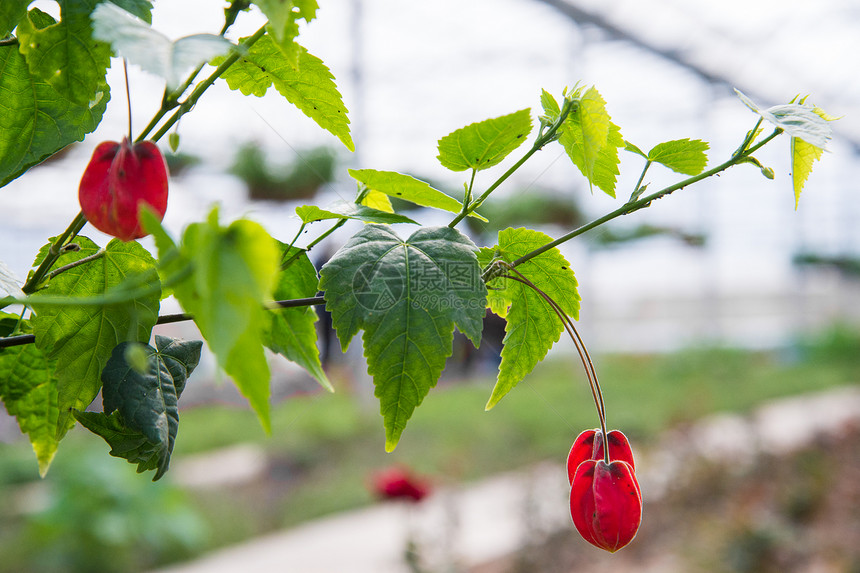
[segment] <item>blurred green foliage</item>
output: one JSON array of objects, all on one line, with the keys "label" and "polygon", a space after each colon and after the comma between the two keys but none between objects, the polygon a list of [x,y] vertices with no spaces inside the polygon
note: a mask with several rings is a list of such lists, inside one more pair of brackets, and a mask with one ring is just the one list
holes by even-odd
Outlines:
[{"label": "blurred green foliage", "polygon": [[294,160],[284,165],[272,165],[259,143],[247,142],[239,147],[230,171],[246,184],[250,199],[267,200],[287,200],[313,197],[322,186],[333,180],[337,159],[335,152],[328,147],[319,147],[298,151]]}]

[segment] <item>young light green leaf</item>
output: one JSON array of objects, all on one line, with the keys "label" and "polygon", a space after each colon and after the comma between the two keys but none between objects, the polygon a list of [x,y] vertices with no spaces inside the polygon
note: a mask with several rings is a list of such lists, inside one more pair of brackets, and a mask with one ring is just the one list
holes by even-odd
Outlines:
[{"label": "young light green leaf", "polygon": [[316,0],[254,0],[254,2],[266,16],[268,20],[267,30],[282,51],[287,57],[294,69],[299,69],[299,56],[301,49],[293,40],[299,35],[298,20],[302,19],[308,22],[315,18],[316,11],[319,7]]},{"label": "young light green leaf", "polygon": [[[269,408],[270,374],[262,343],[266,320],[263,304],[270,299],[277,275],[280,258],[274,241],[260,225],[248,220],[238,219],[225,228],[219,225],[217,207],[205,222],[188,225],[179,248],[182,260],[192,263],[193,271],[189,278],[175,285],[174,294],[184,310],[191,315],[221,367],[231,377],[257,414],[266,432],[271,433]],[[165,257],[162,245],[169,249],[169,243],[163,239],[158,244],[160,257]]]},{"label": "young light green leaf", "polygon": [[3,38],[12,33],[20,20],[25,16],[31,0],[5,0],[0,3],[0,38]]},{"label": "young light green leaf", "polygon": [[474,123],[450,133],[438,141],[438,159],[443,166],[452,171],[462,171],[470,169],[483,170],[499,164],[504,158],[522,144],[532,129],[530,109],[525,109],[507,115]]},{"label": "young light green leaf", "polygon": [[625,140],[624,142],[625,150],[639,155],[647,160],[649,156],[645,153],[637,146],[631,142]]},{"label": "young light green leaf", "polygon": [[330,205],[326,210],[313,205],[305,205],[296,208],[296,213],[304,224],[322,220],[347,218],[372,223],[390,224],[395,223],[408,223],[417,224],[414,220],[402,215],[377,209],[363,205],[343,201]]},{"label": "young light green leaf", "polygon": [[[16,46],[0,46],[0,92],[4,93],[0,107],[0,123],[3,127],[3,135],[0,139],[0,188],[15,179],[30,168],[71,143],[83,140],[86,134],[94,130],[100,122],[110,98],[108,85],[102,84],[94,102],[87,101],[81,104],[75,102],[48,82],[31,74],[25,59],[19,52]],[[54,21],[50,16],[42,15],[49,20],[40,20],[39,25]],[[39,20],[40,16],[31,14],[31,20]]]},{"label": "young light green leaf", "polygon": [[[52,278],[47,287],[37,294],[76,297],[89,297],[101,295],[132,277],[142,277],[147,286],[140,295],[126,303],[107,305],[56,305],[39,303],[37,295],[32,306],[36,314],[32,322],[37,346],[51,360],[56,362],[59,414],[58,430],[60,438],[73,422],[71,409],[84,409],[93,401],[101,387],[101,372],[115,346],[128,340],[147,342],[158,315],[160,291],[155,261],[149,253],[135,241],[127,243],[114,239],[105,248],[104,256],[68,270]],[[69,251],[60,256],[55,267],[60,267],[94,254],[99,250],[98,246],[86,237],[79,236],[74,240],[80,247],[80,251]]]},{"label": "young light green leaf", "polygon": [[707,165],[707,156],[705,152],[709,149],[709,144],[701,140],[691,140],[686,138],[659,143],[650,150],[647,157],[650,161],[659,163],[678,173],[693,176],[700,174]]},{"label": "young light green leaf", "polygon": [[[0,396],[9,414],[16,417],[21,431],[28,435],[38,462],[40,475],[44,477],[55,455],[59,439],[58,424],[59,412],[57,398],[57,382],[54,376],[54,364],[47,359],[44,352],[34,345],[23,345],[15,347],[0,349]],[[0,316],[16,318],[11,315],[0,313]]]},{"label": "young light green leaf", "polygon": [[367,189],[359,201],[358,202],[362,205],[382,211],[390,213],[394,213],[393,207],[388,196],[382,192],[371,189]]},{"label": "young light green leaf", "polygon": [[541,95],[541,103],[544,113],[550,122],[554,122],[560,115],[561,111],[558,103],[554,96],[545,90],[542,90]]},{"label": "young light green leaf", "polygon": [[620,129],[613,123],[605,108],[605,102],[593,86],[581,96],[577,105],[561,127],[559,141],[572,161],[589,181],[590,186],[596,186],[610,196],[615,197],[615,188],[618,172],[618,148],[625,145]]},{"label": "young light green leaf", "polygon": [[[115,348],[102,373],[104,413],[87,413],[76,411],[75,416],[84,426],[105,439],[112,448],[111,455],[128,459],[132,463],[138,463],[138,472],[156,468],[153,481],[160,479],[167,471],[178,428],[178,400],[185,387],[188,377],[199,363],[202,346],[202,341],[186,341],[155,335],[156,348],[138,343],[122,343]],[[142,372],[127,362],[129,345],[141,345],[146,356],[147,368]]]},{"label": "young light green leaf", "polygon": [[[314,307],[308,307],[276,309],[268,311],[264,334],[264,342],[265,346],[301,366],[327,390],[334,391],[321,365],[317,342],[318,338],[316,327],[317,315]],[[286,300],[316,296],[319,287],[316,269],[303,251],[287,268],[279,273],[274,295],[275,300]],[[279,244],[284,260],[293,256],[300,250],[295,247],[287,251],[287,245]]]},{"label": "young light green leaf", "polygon": [[246,54],[226,71],[222,76],[232,90],[238,90],[245,95],[263,96],[273,84],[278,92],[321,127],[336,136],[350,151],[354,151],[354,144],[351,138],[347,111],[330,71],[321,60],[310,54],[299,45],[298,68],[294,68],[287,57],[271,37],[265,35],[252,46]]},{"label": "young light green leaf", "polygon": [[[549,304],[533,289],[517,281],[503,277],[490,282],[489,287],[495,287],[492,311],[507,318],[506,335],[503,341],[502,358],[497,381],[486,408],[491,409],[530,372],[544,357],[563,331],[563,325]],[[565,313],[578,320],[580,302],[576,278],[568,262],[558,249],[554,248],[518,266],[518,271],[555,301]],[[524,228],[509,228],[500,232],[498,246],[482,249],[477,256],[483,267],[497,257],[510,263],[521,256],[551,241],[551,237],[537,231]]]},{"label": "young light green leaf", "polygon": [[163,34],[153,29],[150,25],[110,2],[105,2],[98,5],[92,14],[93,36],[97,39],[111,44],[118,54],[147,71],[164,78],[168,89],[173,90],[182,84],[185,74],[200,65],[216,57],[228,53],[234,46],[223,37],[211,34],[200,34],[184,37],[173,42]]},{"label": "young light green leaf", "polygon": [[78,106],[90,106],[100,98],[99,94],[105,91],[105,74],[110,62],[110,50],[108,45],[97,41],[92,37],[90,14],[98,0],[59,0],[61,16],[60,22],[49,20],[44,13],[34,10],[19,22],[17,31],[20,53],[26,58],[31,75],[50,84],[62,98],[70,101]]},{"label": "young light green leaf", "polygon": [[[459,201],[424,182],[408,175],[390,171],[382,171],[370,169],[349,169],[348,173],[359,182],[376,191],[423,206],[439,209],[459,214],[462,210],[462,205]],[[473,212],[471,215],[482,220],[487,220]]]},{"label": "young light green leaf", "polygon": [[784,132],[793,137],[799,138],[811,145],[820,149],[825,149],[828,142],[832,137],[832,131],[827,119],[817,112],[814,106],[803,103],[795,103],[779,105],[763,110],[739,90],[735,89],[736,94],[746,106],[772,124],[784,130]]},{"label": "young light green leaf", "polygon": [[806,182],[813,168],[813,163],[822,156],[824,150],[809,143],[800,138],[792,137],[791,142],[792,180],[795,199],[795,210],[798,206],[801,193]]},{"label": "young light green leaf", "polygon": [[448,227],[421,228],[404,241],[387,226],[368,224],[353,237],[322,267],[320,286],[323,290],[342,348],[346,349],[358,329],[364,329],[363,341],[369,372],[373,377],[386,431],[386,451],[393,451],[412,413],[436,383],[452,350],[455,326],[477,345],[480,343],[486,296],[472,242],[456,230]]}]

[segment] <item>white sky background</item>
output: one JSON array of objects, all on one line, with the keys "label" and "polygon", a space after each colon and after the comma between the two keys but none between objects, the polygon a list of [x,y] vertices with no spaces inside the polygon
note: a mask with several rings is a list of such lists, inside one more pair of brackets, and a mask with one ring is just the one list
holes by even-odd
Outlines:
[{"label": "white sky background", "polygon": [[[223,218],[246,214],[263,222],[278,239],[289,240],[298,227],[293,205],[247,204],[242,184],[223,173],[241,142],[260,140],[275,161],[291,161],[297,150],[324,143],[341,149],[349,166],[402,171],[461,188],[464,175],[447,172],[435,161],[437,139],[466,124],[530,107],[537,116],[541,87],[559,96],[562,88],[580,81],[597,87],[624,136],[646,150],[662,140],[687,137],[710,141],[712,164],[726,159],[756,119],[725,87],[709,86],[689,71],[624,42],[610,41],[597,29],[578,26],[552,8],[534,0],[365,0],[358,21],[352,0],[321,0],[317,19],[303,29],[300,42],[331,68],[350,113],[358,153],[350,158],[341,145],[274,92],[262,100],[229,91],[221,80],[181,122],[182,151],[201,156],[205,163],[187,177],[173,181],[166,225],[177,234],[186,223],[204,216],[212,201],[221,201]],[[582,284],[584,322],[604,308],[635,310],[640,301],[669,296],[691,297],[740,292],[791,293],[797,278],[789,258],[801,246],[830,254],[860,252],[860,204],[857,200],[858,158],[839,137],[814,171],[795,213],[789,172],[787,138],[772,145],[758,157],[777,171],[776,181],[765,180],[754,167],[736,168],[721,177],[680,192],[619,223],[626,226],[649,222],[709,234],[709,248],[694,251],[664,239],[648,240],[626,249],[590,252],[588,235],[564,248]],[[830,114],[846,116],[835,127],[860,142],[860,29],[860,5],[846,0],[799,1],[569,0],[662,48],[679,50],[684,56],[768,103],[781,103],[806,92]],[[0,209],[12,215],[0,231],[1,258],[21,276],[44,239],[61,231],[77,212],[77,183],[93,147],[101,140],[122,138],[127,119],[119,64],[109,72],[114,95],[102,126],[62,162],[36,170],[0,191]],[[549,147],[499,191],[500,196],[534,186],[554,188],[572,196],[595,217],[622,205],[637,180],[642,161],[624,152],[616,201],[596,191],[592,198],[583,179],[558,148]],[[156,1],[153,26],[171,37],[218,31],[222,23],[222,3],[206,0]],[[134,121],[139,131],[161,102],[162,81],[132,68]],[[258,13],[240,16],[232,38],[251,34],[264,20]],[[341,183],[319,199],[350,198],[355,189],[342,168]],[[647,178],[653,191],[679,178],[655,165]],[[521,154],[525,146],[501,166],[478,179],[479,191]],[[549,228],[544,231],[556,236],[565,230]]]}]

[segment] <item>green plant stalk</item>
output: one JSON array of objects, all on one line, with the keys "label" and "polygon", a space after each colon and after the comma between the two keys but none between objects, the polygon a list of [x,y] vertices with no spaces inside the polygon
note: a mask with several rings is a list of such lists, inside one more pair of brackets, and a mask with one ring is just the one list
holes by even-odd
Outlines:
[{"label": "green plant stalk", "polygon": [[510,264],[515,267],[584,233],[618,217],[629,214],[646,207],[652,202],[687,186],[717,174],[743,162],[746,158],[782,133],[782,129],[776,129],[773,133],[746,151],[733,157],[721,164],[700,174],[686,179],[635,201],[629,201],[617,209],[574,230],[522,256]]},{"label": "green plant stalk", "polygon": [[535,153],[540,150],[547,144],[555,139],[555,135],[558,130],[563,124],[573,107],[574,100],[570,99],[566,99],[558,117],[545,133],[541,132],[531,148],[511,167],[504,173],[480,196],[474,201],[464,207],[463,211],[454,218],[448,226],[452,229],[467,216],[477,209],[490,194],[515,172]]},{"label": "green plant stalk", "polygon": [[303,253],[308,253],[312,248],[331,234],[347,222],[348,218],[341,218],[329,229],[310,242],[305,248],[297,251],[285,261],[281,265],[281,270],[285,270],[287,268]]},{"label": "green plant stalk", "polygon": [[94,260],[101,258],[105,255],[106,251],[102,248],[93,254],[63,266],[52,271],[48,275],[48,281],[63,273],[74,268],[82,265]]},{"label": "green plant stalk", "polygon": [[22,291],[26,294],[31,294],[37,290],[50,269],[56,262],[59,257],[62,253],[62,249],[76,236],[85,225],[87,221],[82,212],[80,212],[65,231],[53,242],[45,258],[36,270],[22,287]]},{"label": "green plant stalk", "polygon": [[[225,59],[208,77],[200,82],[186,99],[181,103],[176,111],[162,126],[151,139],[157,141],[166,134],[181,117],[193,108],[196,103],[206,90],[231,66],[242,56],[239,50],[234,50]],[[266,23],[240,45],[241,49],[248,49],[261,38],[266,34]]]}]

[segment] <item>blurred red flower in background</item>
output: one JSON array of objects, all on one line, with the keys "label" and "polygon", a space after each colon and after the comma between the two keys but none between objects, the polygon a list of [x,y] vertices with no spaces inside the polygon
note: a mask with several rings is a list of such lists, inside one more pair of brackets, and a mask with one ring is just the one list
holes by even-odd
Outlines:
[{"label": "blurred red flower in background", "polygon": [[404,499],[414,502],[419,502],[430,493],[429,484],[416,476],[406,468],[395,466],[376,473],[372,476],[372,492],[381,499]]}]

